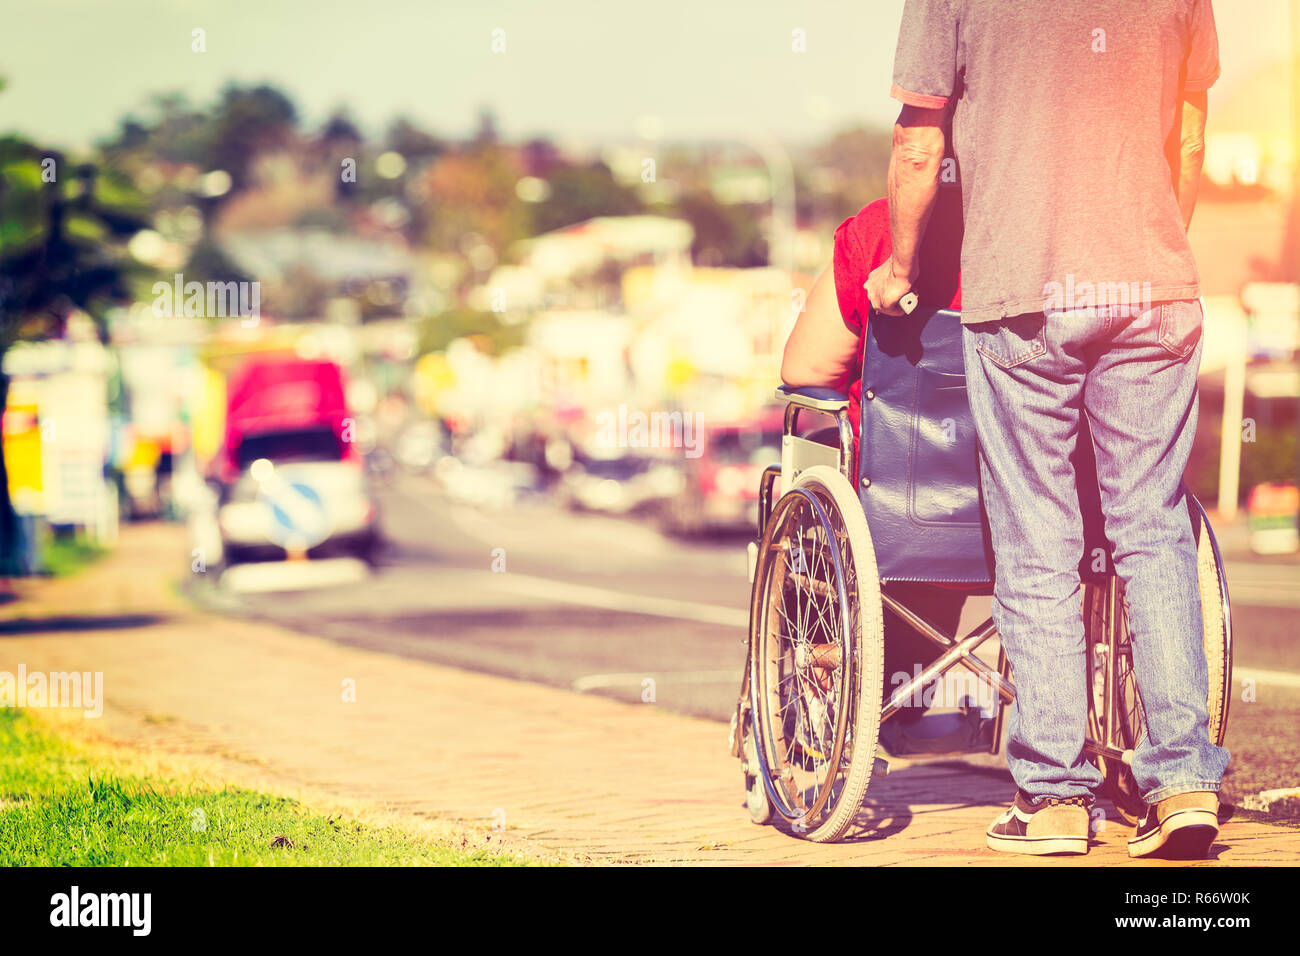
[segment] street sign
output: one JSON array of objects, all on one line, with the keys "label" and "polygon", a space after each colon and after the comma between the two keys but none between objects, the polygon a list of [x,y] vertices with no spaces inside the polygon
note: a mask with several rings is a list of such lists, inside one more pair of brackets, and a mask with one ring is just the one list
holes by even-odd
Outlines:
[{"label": "street sign", "polygon": [[319,544],[329,536],[330,523],[321,495],[312,487],[300,479],[291,481],[272,477],[261,483],[259,494],[268,511],[268,538],[288,551],[304,551]]}]

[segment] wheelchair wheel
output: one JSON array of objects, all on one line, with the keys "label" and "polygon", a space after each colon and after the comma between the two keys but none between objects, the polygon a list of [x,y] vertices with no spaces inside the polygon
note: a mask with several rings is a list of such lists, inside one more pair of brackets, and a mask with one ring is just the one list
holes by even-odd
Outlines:
[{"label": "wheelchair wheel", "polygon": [[875,763],[883,690],[883,612],[874,550],[861,506],[848,481],[832,467],[818,466],[805,470],[775,505],[760,546],[750,611],[750,687],[756,769],[773,811],[787,822],[793,832],[815,842],[830,842],[842,837],[860,810]]},{"label": "wheelchair wheel", "polygon": [[[1146,735],[1145,717],[1136,684],[1122,583],[1113,579],[1105,583],[1084,585],[1084,627],[1092,662],[1093,683],[1089,709],[1091,730],[1096,738],[1127,750],[1135,749]],[[1204,644],[1209,676],[1207,706],[1209,739],[1221,746],[1225,738],[1231,689],[1232,641],[1230,606],[1222,563],[1213,533],[1200,503],[1189,495],[1189,508],[1198,551],[1198,580],[1202,609]],[[1105,787],[1122,819],[1135,825],[1146,806],[1129,766],[1122,762],[1098,757],[1097,763],[1105,778]],[[1107,666],[1115,686],[1115,714],[1107,716],[1104,693]],[[1114,628],[1113,646],[1109,635]]]}]

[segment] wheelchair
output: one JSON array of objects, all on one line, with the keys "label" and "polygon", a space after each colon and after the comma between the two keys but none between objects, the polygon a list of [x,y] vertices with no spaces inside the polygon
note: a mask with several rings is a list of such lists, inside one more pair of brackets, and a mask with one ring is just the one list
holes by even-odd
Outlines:
[{"label": "wheelchair", "polygon": [[[976,437],[966,393],[959,313],[920,308],[907,318],[873,317],[863,349],[861,413],[857,456],[847,396],[825,388],[779,388],[776,397],[786,403],[780,464],[765,468],[759,488],[758,540],[748,545],[751,590],[747,663],[730,730],[730,752],[740,760],[750,818],[818,843],[841,840],[856,820],[873,776],[888,773],[888,762],[877,755],[882,726],[959,664],[990,706],[981,710],[990,726],[965,752],[1000,753],[1007,707],[1016,697],[1011,668],[1001,649],[996,668],[974,653],[998,633],[991,617],[961,638],[930,623],[925,606],[908,606],[891,592],[890,584],[912,582],[990,596],[995,575],[987,521],[980,504]],[[1085,530],[1085,549],[1079,564],[1090,677],[1085,752],[1103,774],[1105,792],[1124,821],[1134,824],[1145,807],[1129,765],[1147,730],[1134,672],[1124,593],[1105,537],[1090,436],[1084,419],[1073,457]],[[1184,495],[1198,547],[1198,575],[1209,676],[1209,737],[1222,745],[1227,726],[1232,664],[1231,613],[1222,560],[1204,509],[1189,492]],[[885,619],[888,612],[936,646],[936,659],[890,691],[883,672]],[[800,436],[799,419],[807,414],[829,418],[835,439],[828,443]],[[782,494],[772,501],[778,478]]]}]

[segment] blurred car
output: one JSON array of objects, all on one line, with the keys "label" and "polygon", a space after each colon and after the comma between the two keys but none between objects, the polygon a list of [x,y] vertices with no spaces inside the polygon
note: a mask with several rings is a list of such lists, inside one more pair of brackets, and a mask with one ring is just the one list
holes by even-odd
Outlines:
[{"label": "blurred car", "polygon": [[439,425],[430,419],[416,419],[403,428],[397,437],[394,452],[395,459],[407,470],[416,473],[426,472],[447,450]]},{"label": "blurred car", "polygon": [[668,461],[640,455],[626,455],[608,458],[579,456],[564,474],[560,483],[561,495],[571,508],[617,515],[626,515],[665,502],[681,491],[682,473]]},{"label": "blurred car", "polygon": [[341,370],[332,362],[291,358],[262,358],[244,365],[229,381],[225,440],[215,466],[216,516],[222,559],[227,565],[249,560],[348,553],[369,561],[375,558],[379,540],[376,504],[362,457],[352,439],[355,420],[348,413]]},{"label": "blurred car", "polygon": [[779,462],[782,436],[782,410],[773,408],[747,420],[705,427],[700,457],[684,459],[681,490],[662,511],[664,527],[675,534],[690,535],[711,532],[752,531],[756,524],[758,491],[761,474],[766,466]]},{"label": "blurred car", "polygon": [[481,508],[501,510],[511,508],[523,498],[538,492],[538,472],[534,466],[526,462],[497,461],[481,464],[471,464],[449,455],[440,459],[434,469],[434,474],[449,499],[459,504]]}]

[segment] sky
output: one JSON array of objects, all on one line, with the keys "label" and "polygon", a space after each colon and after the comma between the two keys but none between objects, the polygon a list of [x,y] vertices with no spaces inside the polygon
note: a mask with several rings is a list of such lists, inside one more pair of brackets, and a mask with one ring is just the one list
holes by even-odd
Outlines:
[{"label": "sky", "polygon": [[[122,114],[141,111],[153,93],[177,89],[204,104],[229,80],[273,83],[291,95],[309,125],[344,105],[365,132],[378,133],[398,114],[407,114],[438,134],[454,137],[471,132],[481,108],[490,107],[508,140],[534,134],[586,142],[629,138],[650,127],[668,139],[775,138],[789,143],[812,141],[854,122],[890,123],[898,111],[888,93],[902,0],[311,0],[0,0],[0,73],[9,83],[0,97],[0,131],[22,133],[48,146],[78,149],[113,131]],[[1224,76],[1210,96],[1225,96],[1261,67],[1289,56],[1288,0],[1216,0]],[[206,53],[191,50],[195,28],[205,30]],[[792,50],[795,30],[805,31],[806,53]],[[504,30],[505,52],[492,52],[496,29]],[[1280,89],[1281,109],[1287,109],[1288,93]]]}]

